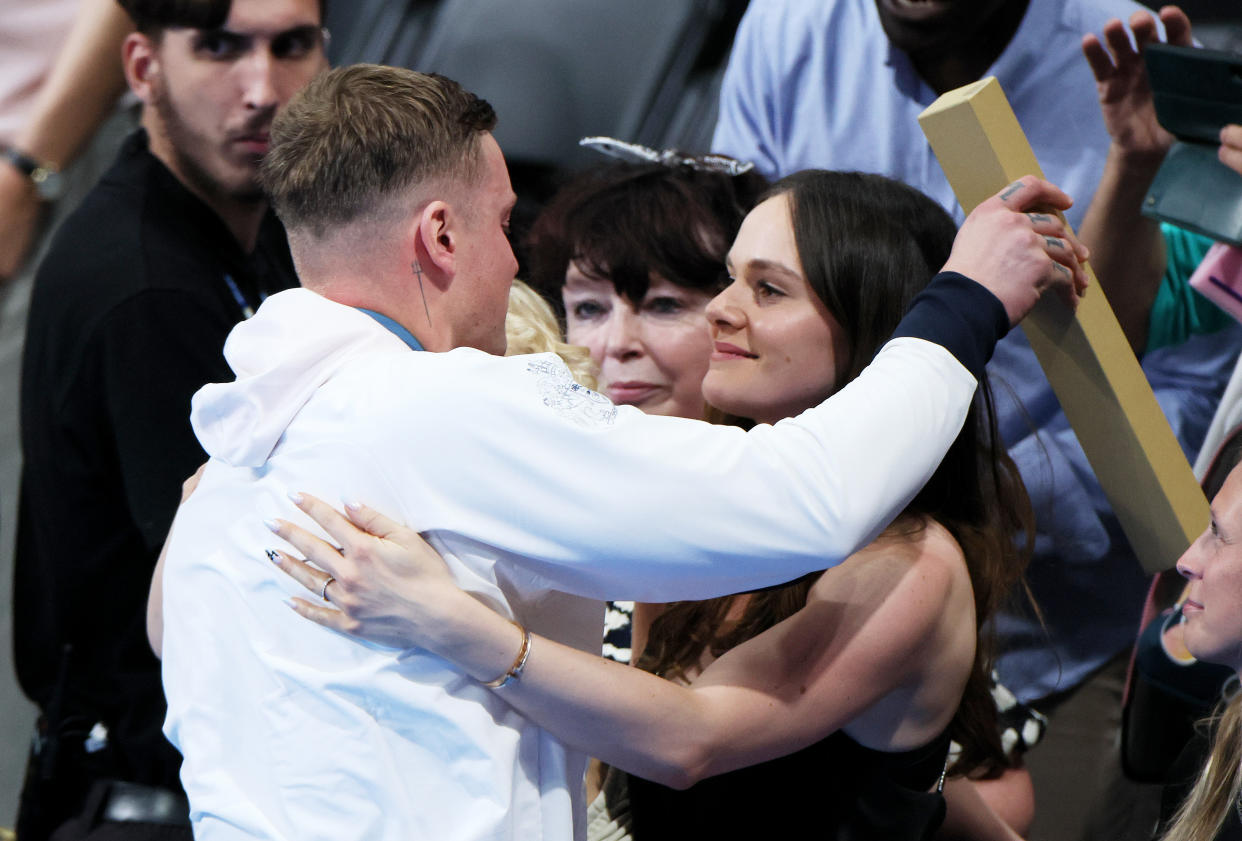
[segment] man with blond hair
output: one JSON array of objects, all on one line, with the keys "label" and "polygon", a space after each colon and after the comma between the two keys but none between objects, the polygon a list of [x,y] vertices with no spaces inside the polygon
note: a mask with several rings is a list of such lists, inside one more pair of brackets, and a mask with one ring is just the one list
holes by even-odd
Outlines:
[{"label": "man with blond hair", "polygon": [[261,178],[286,226],[303,288],[275,295],[231,335],[226,352],[238,380],[199,391],[192,422],[212,461],[173,526],[163,583],[164,679],[170,707],[165,731],[181,751],[197,838],[480,839],[581,837],[583,756],[527,721],[487,687],[426,652],[359,642],[304,622],[280,603],[298,587],[260,557],[273,540],[261,521],[302,518],[286,495],[294,491],[366,500],[428,535],[464,586],[530,630],[584,649],[598,649],[603,597],[622,594],[653,600],[699,598],[771,584],[838,562],[890,520],[930,474],[960,427],[990,347],[1050,284],[1066,287],[1078,269],[1070,248],[1054,248],[1031,229],[1050,217],[1016,213],[1031,204],[1066,203],[1063,193],[1030,177],[969,219],[947,268],[985,279],[987,288],[951,271],[938,277],[864,375],[834,397],[789,422],[743,430],[642,414],[580,387],[554,355],[503,357],[506,299],[516,266],[505,232],[514,199],[488,105],[445,78],[362,64],[327,73],[311,84],[276,122]]}]

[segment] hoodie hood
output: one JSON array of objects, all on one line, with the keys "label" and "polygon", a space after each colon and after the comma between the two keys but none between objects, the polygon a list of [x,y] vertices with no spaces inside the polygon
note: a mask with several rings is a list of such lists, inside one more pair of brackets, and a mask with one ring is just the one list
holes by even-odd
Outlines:
[{"label": "hoodie hood", "polygon": [[293,419],[319,387],[329,380],[344,364],[359,356],[379,352],[410,352],[404,342],[365,313],[301,288],[283,291],[266,299],[254,317],[237,325],[227,339],[223,354],[236,376],[235,382],[205,385],[192,397],[191,426],[208,455],[234,466],[258,467],[263,465]]}]

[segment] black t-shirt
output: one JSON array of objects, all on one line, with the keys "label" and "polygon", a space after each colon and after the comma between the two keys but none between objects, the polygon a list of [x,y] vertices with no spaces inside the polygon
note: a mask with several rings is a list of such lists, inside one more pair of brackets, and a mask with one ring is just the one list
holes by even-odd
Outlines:
[{"label": "black t-shirt", "polygon": [[245,254],[223,222],[149,152],[144,131],[127,138],[115,163],[56,234],[36,277],[30,308],[21,382],[22,472],[14,587],[15,662],[23,691],[47,713],[55,712],[77,732],[100,720],[107,726],[118,777],[176,788],[179,757],[159,733],[165,709],[158,664],[145,639],[145,608],[153,566],[177,506],[181,482],[206,458],[189,425],[190,396],[205,383],[234,378],[221,353],[229,330],[266,295],[298,284],[282,226],[269,211],[253,254]]}]

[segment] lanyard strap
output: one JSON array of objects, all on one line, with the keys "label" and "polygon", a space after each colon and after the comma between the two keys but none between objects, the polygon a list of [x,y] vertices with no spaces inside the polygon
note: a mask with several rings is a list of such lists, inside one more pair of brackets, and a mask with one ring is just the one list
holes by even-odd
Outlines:
[{"label": "lanyard strap", "polygon": [[[235,280],[230,274],[224,273],[224,280],[241,311],[243,318],[247,320],[255,314],[255,310],[242,292]],[[267,297],[263,291],[259,289],[259,303],[261,304]]]},{"label": "lanyard strap", "polygon": [[399,338],[414,351],[424,351],[423,347],[410,331],[389,317],[378,312],[360,307],[355,308],[368,315]]}]

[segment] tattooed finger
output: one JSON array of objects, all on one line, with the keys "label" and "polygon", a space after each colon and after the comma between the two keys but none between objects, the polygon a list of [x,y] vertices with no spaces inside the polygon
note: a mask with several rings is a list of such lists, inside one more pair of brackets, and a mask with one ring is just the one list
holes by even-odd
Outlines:
[{"label": "tattooed finger", "polygon": [[1009,185],[999,196],[1002,201],[1009,199],[1014,194],[1026,186],[1023,181],[1019,180]]}]

